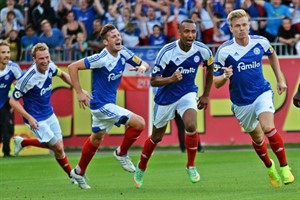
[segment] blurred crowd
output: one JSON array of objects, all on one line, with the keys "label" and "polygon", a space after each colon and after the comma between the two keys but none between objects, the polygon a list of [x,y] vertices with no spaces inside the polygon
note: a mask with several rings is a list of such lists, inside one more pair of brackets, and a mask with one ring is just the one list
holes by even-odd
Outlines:
[{"label": "blurred crowd", "polygon": [[101,50],[104,46],[100,37],[100,32],[103,25],[109,23],[114,24],[119,30],[123,38],[123,43],[126,47],[149,46],[161,46],[179,38],[177,28],[182,19],[191,18],[197,23],[197,33],[196,40],[212,46],[217,46],[232,37],[226,17],[228,13],[235,9],[241,8],[247,11],[250,17],[251,33],[264,36],[272,43],[282,44],[276,48],[278,55],[300,55],[300,0],[272,0],[268,1],[256,0],[50,0],[5,0],[0,7],[0,39],[6,40],[10,43],[11,55],[11,61],[31,61],[30,49],[38,42],[45,42],[51,50],[52,59],[57,60],[76,60]]}]

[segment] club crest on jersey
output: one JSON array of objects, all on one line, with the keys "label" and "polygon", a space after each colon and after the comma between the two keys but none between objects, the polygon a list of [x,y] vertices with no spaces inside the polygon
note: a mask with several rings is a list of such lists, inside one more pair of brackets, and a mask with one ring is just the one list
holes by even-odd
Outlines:
[{"label": "club crest on jersey", "polygon": [[216,63],[214,63],[213,67],[214,65],[214,72],[219,72],[217,71],[221,70],[222,67],[218,64]]},{"label": "club crest on jersey", "polygon": [[3,78],[6,80],[8,80],[10,77],[8,74]]},{"label": "club crest on jersey", "polygon": [[260,49],[256,47],[256,48],[253,49],[253,53],[256,55],[259,55],[260,53]]},{"label": "club crest on jersey", "polygon": [[125,65],[125,61],[126,63],[125,59],[126,58],[121,58],[122,65]]},{"label": "club crest on jersey", "polygon": [[16,99],[19,99],[22,95],[23,94],[19,91],[15,91],[13,94]]},{"label": "club crest on jersey", "polygon": [[200,61],[200,58],[197,54],[194,58],[194,62],[197,63]]},{"label": "club crest on jersey", "polygon": [[160,68],[157,66],[155,66],[152,71],[153,74],[156,74],[160,72]]}]

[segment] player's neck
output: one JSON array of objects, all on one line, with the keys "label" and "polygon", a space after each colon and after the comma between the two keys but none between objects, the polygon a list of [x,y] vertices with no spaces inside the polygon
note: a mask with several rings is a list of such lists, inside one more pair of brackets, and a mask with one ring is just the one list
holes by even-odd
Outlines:
[{"label": "player's neck", "polygon": [[6,67],[6,65],[0,63],[0,71],[3,71]]},{"label": "player's neck", "polygon": [[243,38],[241,39],[235,38],[236,43],[241,46],[247,46],[249,43],[249,37],[245,37],[247,38]]}]

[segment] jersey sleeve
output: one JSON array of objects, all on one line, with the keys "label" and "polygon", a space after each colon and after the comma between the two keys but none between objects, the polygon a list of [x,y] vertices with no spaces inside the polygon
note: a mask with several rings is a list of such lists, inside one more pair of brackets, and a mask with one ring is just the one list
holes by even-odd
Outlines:
[{"label": "jersey sleeve", "polygon": [[140,58],[133,53],[132,51],[127,48],[123,46],[122,49],[122,56],[124,56],[127,63],[128,63],[134,67],[139,66],[140,66],[142,62],[141,58]]},{"label": "jersey sleeve", "polygon": [[19,79],[17,78],[21,77],[22,73],[22,71],[20,67],[17,63],[13,63],[13,66],[12,71],[15,77],[15,79]]},{"label": "jersey sleeve", "polygon": [[224,67],[225,63],[225,58],[222,53],[222,49],[220,46],[215,56],[214,65],[214,75],[217,76],[222,75],[224,72],[225,71],[221,68]]}]

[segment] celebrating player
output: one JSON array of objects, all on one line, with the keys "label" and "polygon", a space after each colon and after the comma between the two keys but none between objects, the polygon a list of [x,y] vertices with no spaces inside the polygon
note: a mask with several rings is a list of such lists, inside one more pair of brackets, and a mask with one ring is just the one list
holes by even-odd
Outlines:
[{"label": "celebrating player", "polygon": [[297,91],[293,98],[293,103],[296,107],[300,108],[300,85],[299,83]]},{"label": "celebrating player", "polygon": [[12,82],[21,76],[22,72],[18,64],[14,63],[15,62],[10,61],[10,49],[9,45],[10,44],[5,41],[0,41],[0,139],[3,143],[3,147],[2,152],[3,150],[4,157],[10,157],[10,139],[12,136],[9,130],[10,123],[9,123],[11,112],[10,114],[9,97],[9,93]]},{"label": "celebrating player", "polygon": [[[80,107],[84,108],[89,105],[90,107],[93,119],[92,126],[92,134],[86,141],[82,149],[81,157],[78,164],[75,169],[72,170],[71,174],[77,181],[81,189],[89,189],[90,187],[83,176],[84,175],[88,165],[99,147],[104,137],[105,133],[108,133],[114,125],[119,126],[123,124],[127,126],[124,138],[120,146],[114,151],[114,155],[124,169],[130,172],[135,172],[135,167],[127,154],[128,151],[131,146],[136,140],[144,129],[145,125],[144,119],[140,116],[126,109],[116,105],[116,95],[126,63],[134,66],[133,70],[140,74],[142,74],[149,69],[149,65],[136,56],[134,53],[122,45],[122,39],[118,30],[111,24],[107,24],[102,29],[100,33],[102,39],[105,47],[101,52],[75,62],[69,65],[69,72],[74,88],[76,91]],[[92,93],[91,97],[82,90],[77,72],[84,69],[92,69]]]},{"label": "celebrating player", "polygon": [[278,188],[282,186],[282,180],[275,167],[275,163],[269,157],[265,140],[265,136],[268,138],[270,145],[280,164],[280,170],[283,177],[283,183],[288,184],[294,182],[294,177],[291,172],[287,162],[284,144],[280,135],[277,131],[274,124],[274,117],[273,92],[269,82],[263,77],[262,62],[262,56],[267,55],[277,80],[277,90],[280,95],[287,90],[286,84],[282,80],[279,62],[276,53],[266,38],[259,36],[249,36],[249,19],[247,13],[243,10],[234,10],[227,16],[230,23],[230,29],[233,34],[234,38],[226,42],[219,47],[215,57],[215,64],[214,83],[217,88],[221,87],[225,84],[227,80],[230,80],[229,88],[230,92],[230,98],[233,104],[232,109],[236,118],[238,119],[241,125],[250,135],[252,139],[252,145],[258,155],[268,169],[268,174],[273,187]]},{"label": "celebrating player", "polygon": [[[10,103],[13,108],[22,115],[22,116],[27,127],[28,126],[38,139],[25,139],[19,136],[14,137],[15,147],[15,155],[18,155],[21,150],[26,146],[34,146],[44,148],[50,148],[54,153],[55,158],[64,171],[71,177],[70,174],[72,168],[64,151],[64,148],[62,140],[62,132],[57,118],[50,103],[50,99],[52,94],[52,76],[58,76],[65,82],[71,85],[71,81],[69,76],[67,73],[63,72],[51,61],[48,46],[43,43],[38,43],[33,47],[32,52],[34,64],[17,80],[16,86],[9,103]],[[23,107],[19,101],[22,97],[24,105]]]},{"label": "celebrating player", "polygon": [[[176,110],[182,118],[185,129],[185,143],[187,151],[187,159],[186,170],[191,182],[195,183],[200,180],[200,176],[195,166],[195,161],[198,144],[198,134],[196,129],[197,125],[197,109],[206,109],[208,102],[208,98],[213,80],[213,59],[212,52],[202,43],[195,41],[196,35],[196,25],[192,20],[188,19],[182,21],[180,25],[180,39],[164,46],[160,51],[157,56],[154,67],[152,72],[151,85],[158,88],[155,97],[153,131],[151,136],[145,141],[140,158],[134,176],[134,182],[137,188],[142,187],[145,171],[149,160],[156,146],[162,139],[165,133],[167,127],[167,123],[175,117]],[[195,79],[199,65],[203,62],[207,66],[206,81],[204,92],[200,98],[197,106],[197,93],[198,89],[195,83]]]}]

